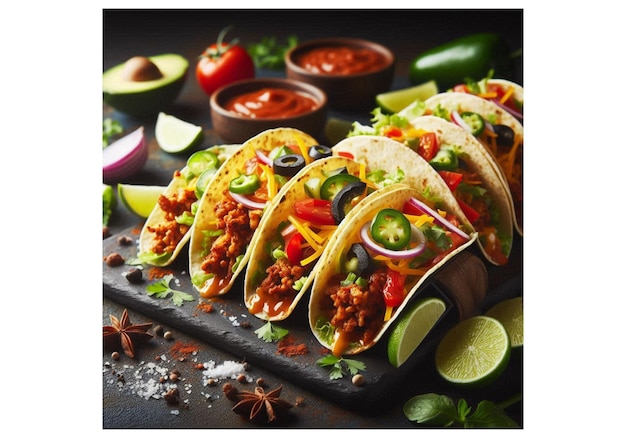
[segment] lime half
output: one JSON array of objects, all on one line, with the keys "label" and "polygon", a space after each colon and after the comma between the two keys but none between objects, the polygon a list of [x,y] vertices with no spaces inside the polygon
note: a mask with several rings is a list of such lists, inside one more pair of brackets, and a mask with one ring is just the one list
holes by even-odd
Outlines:
[{"label": "lime half", "polygon": [[197,126],[191,123],[179,119],[173,116],[160,112],[157,118],[155,129],[155,137],[160,148],[166,152],[171,153],[180,153],[188,150],[200,143],[203,138],[203,131],[201,126]]},{"label": "lime half", "polygon": [[398,367],[402,365],[411,356],[434,326],[446,309],[445,303],[440,298],[426,298],[419,301],[412,307],[406,310],[396,323],[391,332],[388,344],[388,357],[389,361],[393,366]]},{"label": "lime half", "polygon": [[508,364],[511,352],[511,344],[505,327],[496,319],[482,315],[470,318],[462,321],[445,334],[437,348],[435,356],[435,362],[437,370],[442,377],[448,381],[455,384],[473,386],[483,386],[492,382],[500,376]]},{"label": "lime half", "polygon": [[411,87],[379,94],[376,97],[377,104],[385,111],[391,113],[395,113],[399,112],[410,104],[417,100],[424,101],[438,93],[438,88],[435,80]]},{"label": "lime half", "polygon": [[488,310],[485,315],[495,318],[503,324],[509,335],[511,342],[513,348],[519,347],[523,345],[524,338],[523,327],[523,302],[522,297],[518,297],[506,300],[505,300],[497,304]]},{"label": "lime half", "polygon": [[167,188],[162,186],[143,185],[117,184],[118,196],[123,205],[130,210],[130,211],[143,218],[147,218],[150,214],[156,205],[159,197]]}]

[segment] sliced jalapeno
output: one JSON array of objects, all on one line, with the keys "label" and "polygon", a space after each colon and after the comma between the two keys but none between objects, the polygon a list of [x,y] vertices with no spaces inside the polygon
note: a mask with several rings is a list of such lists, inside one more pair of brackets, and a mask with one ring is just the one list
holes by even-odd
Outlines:
[{"label": "sliced jalapeno", "polygon": [[446,147],[441,147],[435,156],[428,162],[437,170],[453,171],[457,169],[459,164],[458,158],[456,154],[452,148]]},{"label": "sliced jalapeno", "polygon": [[197,198],[200,199],[202,196],[213,176],[217,172],[217,168],[209,168],[200,174],[196,182],[195,193]]},{"label": "sliced jalapeno", "polygon": [[366,188],[366,184],[357,178],[357,181],[350,182],[343,187],[333,198],[331,202],[331,213],[336,224],[339,224],[345,217],[348,211],[352,200],[363,193]]},{"label": "sliced jalapeno", "polygon": [[305,158],[298,154],[288,154],[277,157],[273,161],[273,169],[275,174],[284,176],[291,177],[298,173],[305,165]]},{"label": "sliced jalapeno", "polygon": [[248,175],[243,174],[231,180],[229,186],[229,190],[234,193],[239,194],[251,194],[255,192],[260,186],[260,179],[256,174]]},{"label": "sliced jalapeno", "polygon": [[410,241],[411,237],[411,225],[409,220],[398,210],[388,208],[379,211],[372,221],[370,232],[372,239],[386,248],[393,250],[400,250],[406,248]]},{"label": "sliced jalapeno", "polygon": [[509,126],[500,124],[495,124],[497,125],[493,125],[493,129],[497,136],[496,139],[496,144],[499,146],[508,147],[512,147],[514,143],[515,137],[515,133],[513,129]]},{"label": "sliced jalapeno", "polygon": [[321,145],[314,145],[309,148],[308,153],[311,159],[316,160],[332,156],[332,151],[330,147]]},{"label": "sliced jalapeno", "polygon": [[322,184],[320,188],[320,198],[323,199],[332,201],[337,194],[343,188],[348,184],[352,182],[359,182],[360,180],[357,176],[347,173],[337,173],[327,178]]},{"label": "sliced jalapeno", "polygon": [[186,164],[193,176],[198,176],[204,171],[208,169],[215,168],[219,167],[219,161],[218,156],[214,153],[210,151],[206,150],[202,150],[194,153],[189,157]]},{"label": "sliced jalapeno", "polygon": [[471,130],[471,134],[475,136],[480,136],[485,128],[485,123],[483,118],[480,114],[473,112],[464,112],[460,114],[462,120],[469,126]]}]

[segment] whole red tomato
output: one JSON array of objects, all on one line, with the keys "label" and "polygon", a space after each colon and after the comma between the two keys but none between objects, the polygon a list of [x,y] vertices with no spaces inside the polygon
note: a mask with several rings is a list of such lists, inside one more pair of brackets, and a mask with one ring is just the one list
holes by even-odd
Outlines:
[{"label": "whole red tomato", "polygon": [[243,79],[252,78],[255,76],[255,67],[252,59],[245,49],[238,44],[237,39],[229,43],[224,43],[223,39],[229,28],[223,30],[219,35],[216,43],[207,48],[199,58],[196,67],[196,77],[199,84],[207,95],[211,95],[217,89],[232,82]]}]

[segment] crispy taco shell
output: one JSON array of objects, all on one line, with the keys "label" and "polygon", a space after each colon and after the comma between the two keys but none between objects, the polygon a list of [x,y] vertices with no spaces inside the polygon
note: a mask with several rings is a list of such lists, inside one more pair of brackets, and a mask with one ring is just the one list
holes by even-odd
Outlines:
[{"label": "crispy taco shell", "polygon": [[[181,227],[182,230],[187,230],[180,235],[173,251],[160,254],[155,254],[153,250],[167,227],[177,226],[173,220],[169,220],[166,212],[158,202],[144,223],[140,234],[139,243],[139,249],[138,253],[141,260],[146,263],[155,266],[167,266],[173,263],[190,238],[190,227]],[[186,178],[187,172],[187,165],[180,171],[175,172],[171,181],[165,189],[161,196],[167,198],[174,198],[179,196],[183,196],[186,191],[195,192],[198,176],[191,179]],[[227,160],[241,145],[236,144],[234,145],[218,145],[208,148],[207,150],[215,153],[218,157],[218,161],[220,164]],[[157,230],[163,230],[160,234]],[[195,199],[195,195],[191,195]]]},{"label": "crispy taco shell", "polygon": [[489,154],[485,152],[484,147],[469,133],[462,128],[441,118],[433,116],[422,116],[409,121],[415,129],[436,133],[440,145],[452,145],[463,154],[462,158],[470,171],[477,174],[481,182],[480,186],[488,191],[497,211],[498,222],[497,233],[502,243],[502,251],[492,247],[494,243],[487,237],[491,231],[474,227],[479,234],[478,243],[485,258],[495,265],[502,265],[507,263],[513,239],[513,223],[514,207],[512,197],[507,183],[502,181],[498,165]]},{"label": "crispy taco shell", "polygon": [[[291,128],[278,128],[265,131],[246,141],[221,167],[216,174],[213,181],[206,190],[201,198],[194,226],[191,232],[189,251],[189,271],[194,288],[204,297],[209,297],[224,294],[229,291],[237,277],[245,268],[248,261],[251,249],[250,243],[258,226],[263,219],[263,210],[259,210],[251,225],[251,235],[247,235],[236,260],[221,260],[230,264],[227,271],[224,275],[217,275],[213,272],[208,272],[203,269],[203,263],[207,255],[218,240],[223,245],[231,245],[233,237],[241,238],[238,236],[217,236],[207,237],[211,231],[215,231],[218,218],[216,214],[216,206],[229,197],[228,192],[230,181],[244,171],[245,163],[255,157],[258,150],[267,154],[276,147],[287,145],[293,145],[305,148],[319,144],[314,138],[299,130]],[[271,200],[265,208],[271,205]]]},{"label": "crispy taco shell", "polygon": [[[369,195],[351,211],[351,220],[343,222],[332,237],[318,263],[319,267],[312,286],[309,302],[309,322],[311,330],[322,345],[332,351],[336,356],[357,354],[369,349],[377,343],[410,301],[412,297],[425,281],[457,254],[471,245],[476,238],[476,233],[471,234],[468,240],[453,250],[431,267],[422,276],[414,275],[405,285],[406,295],[403,301],[385,321],[381,315],[375,322],[377,328],[367,341],[351,339],[335,327],[330,324],[333,305],[328,293],[330,286],[338,281],[335,277],[341,272],[342,261],[353,243],[361,243],[360,230],[363,225],[372,220],[378,211],[385,208],[402,209],[405,203],[412,197],[423,200],[419,191],[402,184],[397,184]],[[454,208],[454,203],[446,207]]]},{"label": "crispy taco shell", "polygon": [[456,111],[460,113],[468,111],[478,113],[491,125],[505,125],[511,128],[516,136],[512,147],[505,147],[497,146],[493,135],[487,128],[478,139],[489,155],[497,165],[496,169],[499,169],[499,178],[508,185],[514,204],[514,226],[521,236],[523,232],[523,192],[522,168],[523,162],[523,142],[524,132],[523,125],[513,116],[503,108],[488,100],[467,93],[448,92],[438,94],[427,99],[425,103],[427,110],[435,112],[438,107],[450,111]]}]

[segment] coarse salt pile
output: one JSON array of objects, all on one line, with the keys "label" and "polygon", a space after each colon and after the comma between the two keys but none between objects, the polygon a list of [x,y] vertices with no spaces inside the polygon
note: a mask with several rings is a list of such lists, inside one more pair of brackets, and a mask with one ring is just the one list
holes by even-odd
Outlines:
[{"label": "coarse salt pile", "polygon": [[[225,361],[221,364],[216,366],[215,361],[210,361],[203,364],[205,369],[202,371],[203,375],[203,385],[206,386],[210,379],[236,379],[240,375],[245,374],[245,367],[242,363],[234,361]],[[252,377],[246,376],[248,382],[252,381]]]}]

